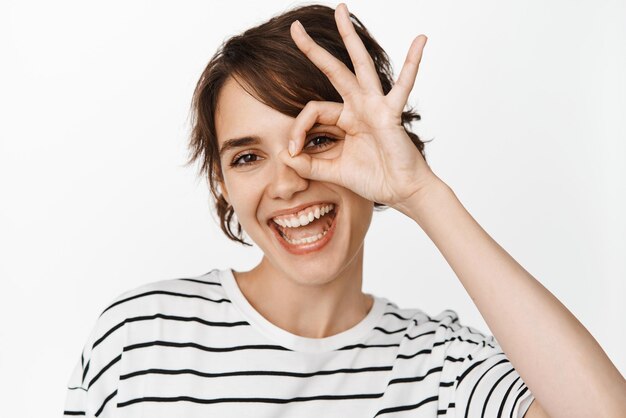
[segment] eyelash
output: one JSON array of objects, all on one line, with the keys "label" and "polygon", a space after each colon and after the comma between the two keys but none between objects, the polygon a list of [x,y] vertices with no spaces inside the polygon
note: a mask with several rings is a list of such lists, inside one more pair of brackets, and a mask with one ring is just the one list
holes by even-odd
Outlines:
[{"label": "eyelash", "polygon": [[[242,163],[237,163],[237,161],[248,155],[252,155],[256,156],[256,154],[248,152],[244,152],[246,153],[236,155],[230,164],[231,167],[241,167],[250,165],[256,163],[257,161],[246,162]],[[325,135],[321,135],[310,139],[307,143],[314,141],[318,139],[323,138],[327,139],[329,141],[324,142],[313,147],[315,149],[324,148],[339,140]]]}]

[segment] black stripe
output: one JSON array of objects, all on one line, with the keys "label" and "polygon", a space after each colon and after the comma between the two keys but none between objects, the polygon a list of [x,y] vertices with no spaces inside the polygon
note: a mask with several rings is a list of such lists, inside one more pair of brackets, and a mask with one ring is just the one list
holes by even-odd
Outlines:
[{"label": "black stripe", "polygon": [[483,407],[481,416],[485,416],[485,413],[487,406],[489,400],[498,385],[506,376],[512,372],[516,371],[514,370],[516,369],[512,368],[511,369],[500,377],[491,388],[485,400]]},{"label": "black stripe", "polygon": [[120,360],[122,355],[120,354],[100,370],[93,379],[89,382],[88,389],[101,377],[104,373],[116,363]]},{"label": "black stripe", "polygon": [[116,330],[122,327],[126,322],[126,320],[124,320],[110,329],[102,336],[94,342],[92,346],[92,350],[100,344],[111,334]]},{"label": "black stripe", "polygon": [[374,417],[385,414],[390,413],[411,410],[416,409],[425,404],[438,400],[438,396],[433,396],[422,401],[416,404],[387,408],[379,411]]},{"label": "black stripe", "polygon": [[[429,354],[433,351],[429,349],[424,349],[412,355],[397,355],[396,358],[399,359],[411,359],[419,355],[424,354]],[[457,358],[447,355],[444,359],[444,361],[461,362],[462,362],[466,359],[462,357],[458,358]]]},{"label": "black stripe", "polygon": [[117,389],[113,392],[105,399],[100,407],[95,414],[96,417],[98,417],[102,412],[104,408],[110,399],[111,400],[117,393]]},{"label": "black stripe", "polygon": [[459,376],[457,378],[458,384],[459,386],[464,379],[473,369],[481,364],[487,360],[488,359],[484,359],[482,360],[477,362],[473,364]]},{"label": "black stripe", "polygon": [[495,349],[495,346],[494,346],[490,344],[486,344],[485,340],[482,340],[480,343],[472,340],[466,339],[465,340],[460,336],[457,335],[449,339],[445,340],[441,342],[436,342],[433,346],[433,347],[441,345],[451,341],[458,340],[458,341],[470,343],[476,345],[480,345],[485,346],[485,344],[489,346],[490,347]]},{"label": "black stripe", "polygon": [[[459,340],[459,341],[466,342],[477,345],[481,345],[477,342],[472,340],[466,339],[464,340],[461,336],[457,336],[453,338],[455,338]],[[486,343],[486,340],[482,340],[481,342],[483,346],[487,345],[490,347],[495,349],[495,346],[488,343]]]},{"label": "black stripe", "polygon": [[[413,321],[416,325],[420,325],[419,324],[415,318],[415,316],[411,317],[406,317],[406,318],[400,315],[399,313],[391,311],[387,311],[382,315],[390,315],[395,316],[395,317],[404,321]],[[432,318],[425,313],[419,311],[418,315],[423,316],[424,316],[428,319],[423,323],[430,322],[438,322],[433,320],[432,319]]]},{"label": "black stripe", "polygon": [[375,327],[374,330],[378,330],[388,335],[390,335],[402,332],[407,330],[407,327],[403,328],[393,331],[388,331],[380,327]]},{"label": "black stripe", "polygon": [[508,398],[509,394],[517,381],[521,378],[518,376],[509,387],[505,393],[500,405],[499,411],[497,416],[500,417],[502,416],[503,410],[506,402]]},{"label": "black stripe", "polygon": [[119,408],[124,407],[141,402],[172,402],[185,401],[204,404],[227,403],[243,403],[241,402],[254,403],[287,404],[294,402],[303,402],[319,400],[370,399],[376,399],[382,397],[383,393],[375,394],[334,395],[324,395],[309,397],[297,397],[289,399],[271,398],[228,398],[204,399],[186,396],[168,397],[145,397],[133,399],[116,404]]},{"label": "black stripe", "polygon": [[511,409],[510,418],[513,418],[513,412],[517,403],[519,400],[524,394],[528,389],[529,388],[525,386],[523,390],[519,393],[515,400]]},{"label": "black stripe", "polygon": [[130,345],[123,348],[124,352],[147,347],[155,346],[159,346],[181,348],[187,347],[194,348],[205,351],[216,352],[226,352],[243,350],[254,349],[265,349],[285,351],[294,351],[278,345],[252,345],[228,347],[209,347],[191,342],[174,342],[162,341],[156,340],[158,341],[152,341]]},{"label": "black stripe", "polygon": [[215,303],[223,303],[221,302],[233,303],[227,299],[213,299],[198,295],[192,294],[187,294],[175,292],[160,290],[153,290],[155,291],[150,291],[139,294],[122,299],[110,305],[102,312],[100,316],[101,316],[110,309],[116,306],[127,302],[135,299],[158,294],[172,296],[188,298],[195,298],[204,300]]},{"label": "black stripe", "polygon": [[436,330],[431,330],[433,331],[428,331],[421,334],[419,334],[415,336],[411,336],[407,334],[405,334],[405,337],[409,340],[413,340],[422,336],[433,334],[437,333],[436,332]]},{"label": "black stripe", "polygon": [[401,345],[397,344],[369,344],[371,345],[363,344],[355,344],[346,346],[333,351],[343,351],[350,350],[356,348],[383,348],[394,347],[398,347]]},{"label": "black stripe", "polygon": [[78,386],[79,387],[67,387],[68,390],[81,390],[86,391],[88,390],[82,387]]},{"label": "black stripe", "polygon": [[245,325],[247,326],[251,325],[247,321],[231,322],[214,322],[199,318],[200,317],[189,317],[160,314],[153,314],[155,315],[150,315],[127,318],[118,324],[114,326],[109,330],[93,344],[92,349],[99,345],[112,333],[127,323],[159,319],[171,320],[187,322],[197,322],[205,325],[219,327],[232,327]]},{"label": "black stripe", "polygon": [[470,393],[470,395],[467,404],[465,414],[465,418],[468,418],[468,416],[471,404],[472,399],[475,392],[481,381],[492,369],[500,364],[504,363],[508,363],[510,361],[506,358],[504,358],[494,364],[485,371],[476,382],[473,387]]},{"label": "black stripe", "polygon": [[463,362],[464,360],[465,359],[461,357],[459,358],[455,358],[448,355],[447,355],[444,360],[444,361],[449,360],[447,361],[458,362]]},{"label": "black stripe", "polygon": [[90,364],[90,360],[89,359],[84,369],[83,368],[83,372],[81,384],[84,385],[84,382],[89,369]]},{"label": "black stripe", "polygon": [[[177,347],[175,348],[187,347],[196,348],[204,351],[219,352],[225,352],[252,349],[267,349],[287,351],[293,351],[293,350],[277,345],[253,345],[226,347],[209,347],[191,342],[173,342],[157,340],[125,346],[122,351],[129,351],[142,348],[154,346]],[[372,345],[356,344],[357,345],[347,346],[337,350],[346,350],[356,348],[378,348],[399,347],[399,344],[383,344],[379,345],[373,344]],[[397,358],[411,358],[417,355],[430,352],[430,350],[424,350],[413,355],[408,356],[404,355],[398,355]],[[454,361],[462,361],[462,359],[456,359],[449,356],[446,359]]]},{"label": "black stripe", "polygon": [[64,413],[64,415],[72,416],[76,416],[85,415],[85,412],[83,411],[71,411],[65,410]]},{"label": "black stripe", "polygon": [[178,370],[164,369],[149,369],[133,372],[120,376],[120,380],[124,380],[141,375],[152,374],[177,375],[186,374],[190,374],[202,377],[210,378],[214,378],[236,376],[282,376],[302,378],[307,378],[315,376],[339,374],[342,373],[361,373],[368,372],[389,371],[394,368],[391,366],[383,366],[381,367],[370,367],[358,369],[350,369],[324,370],[316,372],[304,373],[277,371],[244,371],[217,373],[211,373],[203,372],[192,369],[182,369]]},{"label": "black stripe", "polygon": [[418,355],[425,354],[429,354],[433,351],[430,349],[425,349],[420,351],[419,351],[416,353],[411,355],[407,355],[399,354],[395,357],[398,359],[411,359],[418,356]]},{"label": "black stripe", "polygon": [[399,383],[408,383],[421,381],[423,380],[431,374],[441,372],[443,368],[444,367],[440,366],[431,369],[425,374],[421,376],[410,377],[393,379],[389,381],[388,386]]},{"label": "black stripe", "polygon": [[[178,370],[153,368],[133,372],[120,376],[120,380],[126,380],[135,377],[148,374],[179,375],[184,374],[189,374],[209,378],[214,378],[236,376],[281,376],[303,378],[308,378],[314,376],[329,375],[343,373],[348,373],[352,374],[357,373],[385,371],[393,370],[393,366],[382,366],[380,367],[370,367],[358,369],[347,369],[325,370],[307,373],[303,373],[280,371],[244,371],[217,373],[202,372],[194,369],[176,369]],[[388,385],[421,381],[431,374],[441,372],[444,367],[441,366],[430,369],[425,375],[414,377],[398,378],[390,381]],[[439,386],[452,386],[454,382],[442,382]]]},{"label": "black stripe", "polygon": [[404,320],[402,321],[407,321],[411,319],[409,316],[409,318],[405,318],[398,314],[399,313],[393,312],[385,312],[384,315],[391,315],[397,317],[399,319]]},{"label": "black stripe", "polygon": [[205,281],[197,279],[187,278],[179,278],[181,279],[177,279],[177,280],[194,282],[203,284],[219,286],[220,286],[221,288],[222,284],[218,282],[213,282]]}]

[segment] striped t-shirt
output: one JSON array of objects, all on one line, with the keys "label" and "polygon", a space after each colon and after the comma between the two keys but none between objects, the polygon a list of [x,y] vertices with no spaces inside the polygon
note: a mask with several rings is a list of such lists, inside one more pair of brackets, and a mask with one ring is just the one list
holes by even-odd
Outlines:
[{"label": "striped t-shirt", "polygon": [[294,335],[274,325],[257,312],[239,289],[231,269],[215,269],[199,277],[163,280],[146,284],[118,296],[99,316],[68,383],[64,416],[180,418],[279,417],[310,418],[351,417],[522,417],[534,398],[494,338],[460,323],[456,312],[448,309],[433,317],[418,309],[402,309],[385,298],[376,296],[371,310],[357,325],[341,333],[323,338],[310,338]]}]

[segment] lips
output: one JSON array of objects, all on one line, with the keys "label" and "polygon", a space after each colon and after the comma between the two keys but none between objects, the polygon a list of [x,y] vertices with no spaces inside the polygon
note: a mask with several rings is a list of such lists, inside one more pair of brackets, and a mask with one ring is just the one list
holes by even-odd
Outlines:
[{"label": "lips", "polygon": [[[303,255],[318,251],[325,247],[333,237],[336,228],[339,210],[339,206],[335,205],[335,208],[328,215],[333,217],[331,224],[325,235],[320,239],[314,242],[296,245],[288,243],[281,235],[278,225],[270,219],[268,222],[271,229],[275,237],[283,248],[290,253],[296,255]],[[304,206],[305,209],[308,206]]]}]

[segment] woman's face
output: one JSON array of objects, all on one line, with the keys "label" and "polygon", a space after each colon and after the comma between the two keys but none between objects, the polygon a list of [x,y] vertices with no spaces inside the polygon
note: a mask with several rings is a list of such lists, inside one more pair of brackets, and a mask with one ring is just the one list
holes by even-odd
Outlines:
[{"label": "woman's face", "polygon": [[[343,271],[362,249],[363,241],[371,221],[374,203],[337,184],[311,180],[301,177],[291,168],[283,163],[278,156],[280,152],[287,149],[291,128],[295,118],[287,116],[262,103],[249,94],[231,77],[220,90],[215,119],[224,182],[220,184],[224,196],[234,210],[238,220],[244,230],[261,249],[271,265],[302,284],[322,284],[330,281]],[[337,126],[317,125],[307,133],[303,151],[316,157],[332,159],[340,155],[345,133]],[[223,147],[228,140],[255,136],[259,141],[235,147]],[[299,238],[311,240],[323,235],[318,241],[301,245],[291,245],[278,232],[282,229],[292,241]],[[301,214],[308,219],[309,224],[286,228],[284,220],[291,224],[295,218],[304,219]],[[330,204],[334,205],[334,210],[318,219],[316,211]],[[277,217],[284,210],[295,215],[285,217],[284,213]],[[281,229],[274,222],[283,223]],[[313,213],[313,222],[309,213]]]}]

